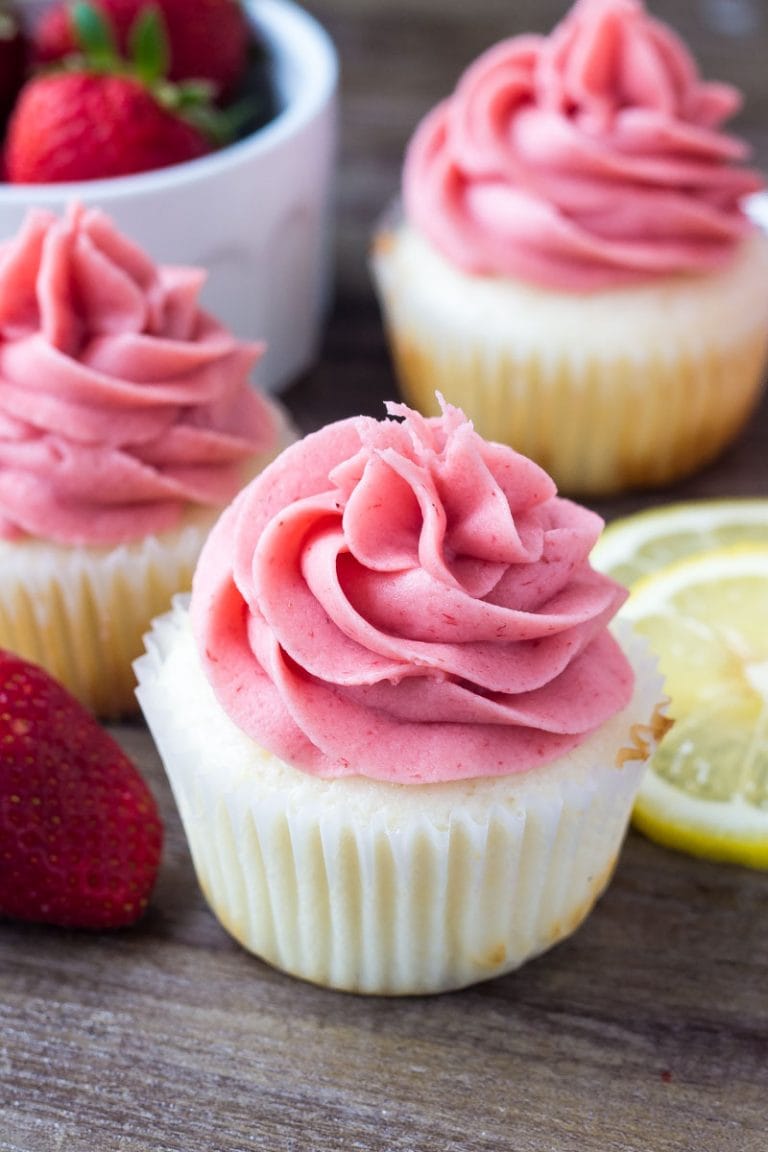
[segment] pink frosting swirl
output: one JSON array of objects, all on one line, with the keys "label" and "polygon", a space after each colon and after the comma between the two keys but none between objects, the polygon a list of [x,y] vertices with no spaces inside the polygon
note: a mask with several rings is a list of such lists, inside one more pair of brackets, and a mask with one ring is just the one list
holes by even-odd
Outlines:
[{"label": "pink frosting swirl", "polygon": [[225,505],[243,483],[243,460],[272,446],[277,434],[272,408],[248,382],[261,348],[240,342],[197,305],[205,273],[193,268],[159,267],[119,233],[103,213],[74,206],[63,220],[43,210],[30,211],[17,237],[0,247],[0,538],[13,539],[27,534],[63,543],[115,544],[173,527],[189,504]]},{"label": "pink frosting swirl", "polygon": [[740,95],[730,86],[702,82],[689,52],[670,28],[647,15],[641,0],[580,0],[549,37],[521,36],[502,42],[481,56],[463,75],[453,95],[434,109],[419,126],[408,150],[404,170],[404,199],[407,216],[454,264],[471,273],[502,275],[570,292],[597,290],[673,273],[710,270],[724,265],[751,226],[740,207],[744,196],[763,186],[762,177],[741,165],[749,153],[746,144],[719,131],[719,125],[739,108]]},{"label": "pink frosting swirl", "polygon": [[625,590],[591,568],[587,558],[603,523],[594,513],[556,496],[554,484],[539,467],[507,446],[483,441],[459,410],[444,405],[443,417],[427,419],[397,404],[388,407],[395,419],[354,418],[330,425],[289,448],[239,495],[211,532],[194,578],[191,615],[201,657],[216,696],[236,725],[293,766],[324,777],[355,774],[405,784],[498,775],[528,770],[569,750],[626,704],[632,692],[632,670],[606,626],[624,599]]}]

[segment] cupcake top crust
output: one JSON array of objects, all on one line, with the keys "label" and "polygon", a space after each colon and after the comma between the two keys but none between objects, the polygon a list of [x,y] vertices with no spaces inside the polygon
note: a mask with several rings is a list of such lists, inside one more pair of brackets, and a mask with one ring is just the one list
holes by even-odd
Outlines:
[{"label": "cupcake top crust", "polygon": [[62,219],[44,210],[31,210],[16,237],[0,245],[0,540],[30,536],[65,544],[114,545],[175,527],[188,505],[225,505],[243,483],[243,461],[273,445],[277,435],[272,407],[250,384],[251,372],[262,348],[241,342],[198,306],[204,273],[196,268],[159,266],[121,235],[104,213],[74,205]]},{"label": "cupcake top crust", "polygon": [[428,419],[401,405],[389,404],[389,419],[352,418],[327,426],[284,451],[225,511],[208,539],[194,576],[191,621],[203,664],[217,698],[232,720],[258,743],[299,769],[328,778],[354,774],[401,784],[496,776],[529,770],[572,749],[629,702],[634,684],[631,668],[607,626],[626,596],[624,589],[591,568],[587,558],[603,524],[597,515],[556,495],[555,485],[541,468],[509,447],[483,440],[459,410],[443,403],[443,416]]},{"label": "cupcake top crust", "polygon": [[418,127],[407,151],[402,184],[406,216],[448,259],[469,273],[516,278],[551,289],[580,292],[602,290],[677,273],[703,272],[725,266],[751,225],[741,209],[743,198],[764,185],[761,176],[744,166],[749,154],[747,144],[720,131],[720,125],[740,108],[740,95],[731,86],[703,81],[687,48],[671,29],[648,14],[641,0],[579,0],[549,36],[523,35],[496,44],[465,71],[452,95],[433,110]]}]

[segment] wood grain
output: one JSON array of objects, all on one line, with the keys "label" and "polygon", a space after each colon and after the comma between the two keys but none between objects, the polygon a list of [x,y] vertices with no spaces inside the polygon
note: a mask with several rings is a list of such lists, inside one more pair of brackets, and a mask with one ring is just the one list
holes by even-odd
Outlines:
[{"label": "wood grain", "polygon": [[[151,909],[139,927],[115,934],[77,934],[5,923],[0,926],[0,1152],[353,1152],[766,1152],[768,1138],[768,876],[677,856],[630,833],[613,882],[587,923],[569,940],[509,977],[448,996],[400,1001],[358,998],[314,988],[277,973],[242,951],[219,927],[200,895],[167,783],[147,732],[140,723],[116,729],[119,738],[141,766],[160,801],[168,832],[162,870]],[[419,114],[448,90],[468,59],[500,36],[527,28],[547,29],[566,7],[556,0],[319,0],[309,6],[336,38],[342,60],[343,127],[337,202],[337,296],[319,363],[286,397],[302,428],[361,411],[379,415],[395,387],[366,267],[369,230],[397,187],[402,148]],[[708,74],[739,82],[748,94],[740,124],[768,168],[768,12],[759,0],[657,0],[652,9],[684,31]],[[768,492],[768,405],[764,404],[737,445],[703,474],[668,491],[605,502],[600,509],[608,518],[654,501]]]}]

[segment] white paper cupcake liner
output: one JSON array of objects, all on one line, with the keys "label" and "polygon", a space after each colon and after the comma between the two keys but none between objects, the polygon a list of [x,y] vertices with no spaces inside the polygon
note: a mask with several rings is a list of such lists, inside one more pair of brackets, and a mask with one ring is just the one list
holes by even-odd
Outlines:
[{"label": "white paper cupcake liner", "polygon": [[111,549],[67,547],[40,541],[0,542],[0,645],[46,668],[86,706],[105,719],[136,711],[134,675],[131,662],[143,651],[143,635],[153,616],[168,609],[173,594],[189,587],[197,558],[216,514],[208,513],[176,531]]},{"label": "white paper cupcake liner", "polygon": [[613,871],[644,764],[629,729],[654,743],[649,725],[662,695],[660,678],[643,642],[627,639],[638,681],[632,704],[571,755],[541,770],[509,777],[430,785],[392,785],[357,777],[328,781],[297,771],[259,747],[230,721],[214,698],[197,657],[183,598],[177,598],[173,611],[155,622],[144,656],[137,663],[138,697],[168,773],[203,892],[224,927],[244,946],[274,966],[315,983],[349,991],[391,995],[430,993],[456,988],[509,971],[572,932],[588,913]]},{"label": "white paper cupcake liner", "polygon": [[401,391],[407,402],[429,416],[438,414],[436,390],[465,412],[482,436],[509,444],[542,465],[566,493],[599,495],[666,484],[696,471],[718,455],[738,434],[760,400],[768,347],[768,306],[764,289],[768,274],[768,239],[762,235],[751,236],[727,269],[702,276],[674,277],[648,285],[592,294],[550,292],[499,278],[470,276],[453,267],[410,227],[385,221],[373,247],[372,265]]}]

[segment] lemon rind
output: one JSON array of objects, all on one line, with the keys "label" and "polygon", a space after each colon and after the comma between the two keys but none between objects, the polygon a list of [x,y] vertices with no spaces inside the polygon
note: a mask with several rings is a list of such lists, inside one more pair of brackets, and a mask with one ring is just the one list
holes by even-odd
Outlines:
[{"label": "lemon rind", "polygon": [[647,769],[632,814],[632,825],[650,839],[666,847],[718,862],[734,863],[755,869],[768,870],[768,812],[752,808],[741,801],[723,802],[695,801],[655,775],[652,766]]}]

